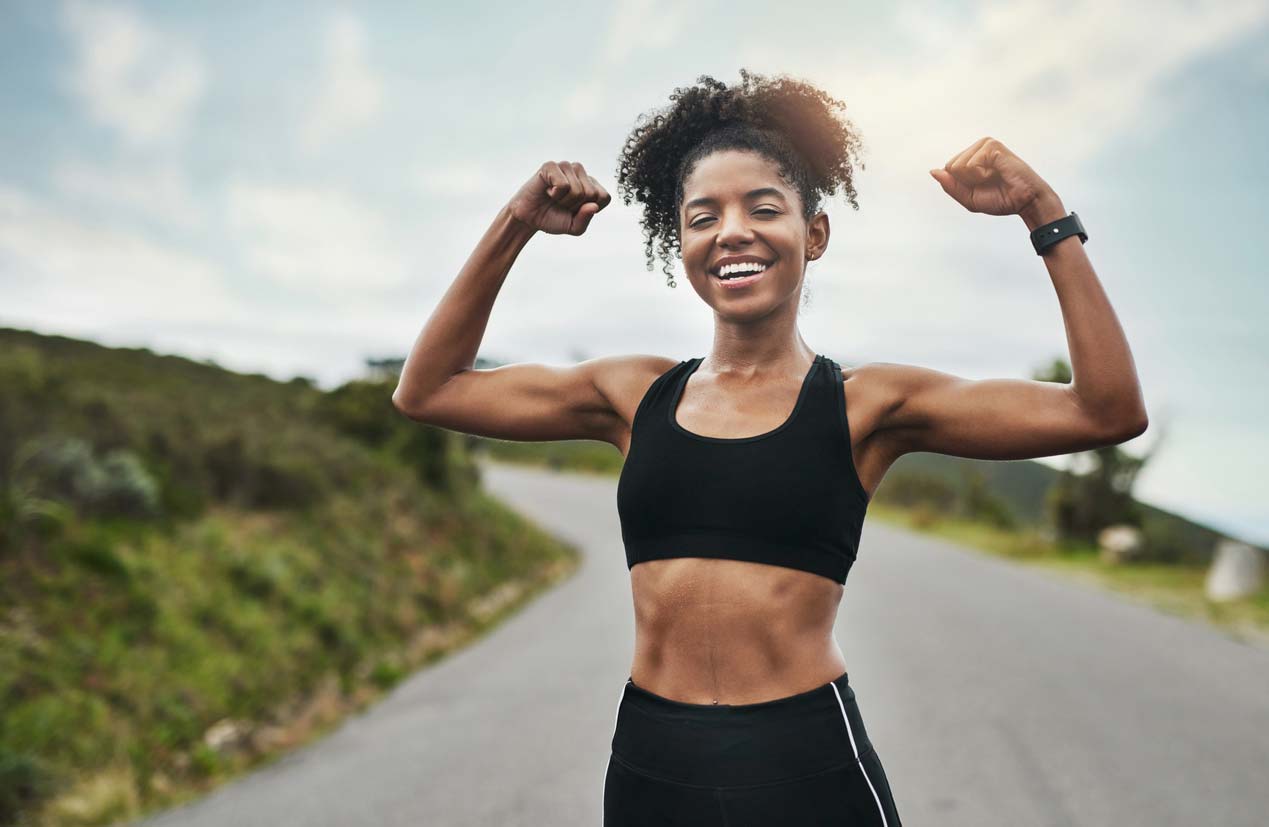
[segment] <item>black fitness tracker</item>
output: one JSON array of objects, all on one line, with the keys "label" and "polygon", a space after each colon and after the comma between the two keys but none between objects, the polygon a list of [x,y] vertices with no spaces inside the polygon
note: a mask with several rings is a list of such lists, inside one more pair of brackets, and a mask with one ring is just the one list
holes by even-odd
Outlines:
[{"label": "black fitness tracker", "polygon": [[1037,254],[1042,255],[1054,244],[1063,239],[1073,235],[1079,235],[1082,244],[1086,242],[1088,237],[1082,224],[1076,213],[1072,211],[1069,215],[1038,227],[1030,233],[1031,242]]}]

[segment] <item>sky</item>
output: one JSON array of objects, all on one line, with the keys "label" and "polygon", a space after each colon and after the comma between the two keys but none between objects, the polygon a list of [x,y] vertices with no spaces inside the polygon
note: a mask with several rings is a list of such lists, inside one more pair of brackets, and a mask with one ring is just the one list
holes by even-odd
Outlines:
[{"label": "sky", "polygon": [[1148,431],[1122,447],[1151,457],[1136,486],[1140,498],[1251,542],[1268,544],[1269,346],[1265,192],[1269,192],[1269,2],[1122,2],[674,2],[647,0],[587,3],[169,3],[6,0],[0,20],[0,324],[180,355],[285,379],[304,374],[328,389],[364,373],[364,359],[403,356],[496,213],[545,160],[579,160],[615,197],[582,237],[537,235],[520,254],[494,306],[480,354],[493,360],[555,363],[635,351],[685,358],[709,353],[714,319],[683,276],[672,290],[659,270],[646,270],[637,204],[623,205],[615,181],[617,154],[639,115],[667,105],[671,92],[707,74],[732,85],[741,69],[808,80],[842,101],[863,142],[863,168],[856,167],[857,212],[841,193],[824,204],[833,230],[827,254],[808,267],[809,302],[798,323],[808,344],[844,363],[903,362],[971,378],[1026,377],[1069,352],[1057,294],[1020,217],[973,214],[952,200],[928,173],[983,136],[996,137],[1031,166],[1081,218],[1090,236],[1085,248],[1129,339],[1150,417]]}]

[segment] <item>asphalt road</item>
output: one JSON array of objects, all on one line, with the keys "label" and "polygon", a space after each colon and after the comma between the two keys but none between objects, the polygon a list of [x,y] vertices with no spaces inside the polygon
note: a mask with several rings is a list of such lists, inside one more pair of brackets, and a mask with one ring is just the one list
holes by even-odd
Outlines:
[{"label": "asphalt road", "polygon": [[[1269,650],[1086,586],[940,541],[869,523],[847,585],[836,631],[862,713],[884,765],[905,827],[981,827],[985,825],[1161,827],[1260,827],[1269,821]],[[486,487],[527,516],[584,548],[586,562],[574,577],[542,596],[484,639],[401,682],[388,697],[321,740],[148,825],[341,826],[368,825],[599,827],[603,781],[616,709],[633,650],[632,607],[615,506],[615,480],[486,465]]]}]

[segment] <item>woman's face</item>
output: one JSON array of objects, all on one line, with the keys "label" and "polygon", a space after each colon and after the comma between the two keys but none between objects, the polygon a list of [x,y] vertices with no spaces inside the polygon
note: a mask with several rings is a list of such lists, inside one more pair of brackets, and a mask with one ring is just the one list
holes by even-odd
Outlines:
[{"label": "woman's face", "polygon": [[[820,211],[809,222],[803,219],[800,195],[781,178],[776,164],[758,153],[742,150],[720,150],[701,159],[684,182],[683,204],[680,210],[680,247],[685,270],[694,289],[717,313],[763,315],[788,300],[796,302],[808,257],[818,258],[826,248],[829,232],[827,215]],[[733,260],[757,262],[767,266],[759,275],[743,270],[731,285],[720,277],[720,267]]]}]

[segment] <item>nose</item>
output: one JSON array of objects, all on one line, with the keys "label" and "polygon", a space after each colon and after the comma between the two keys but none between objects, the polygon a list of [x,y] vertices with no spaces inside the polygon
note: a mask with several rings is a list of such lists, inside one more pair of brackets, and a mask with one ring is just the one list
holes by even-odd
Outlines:
[{"label": "nose", "polygon": [[719,220],[717,243],[723,247],[742,246],[752,242],[753,236],[747,214],[742,210],[724,210]]}]

